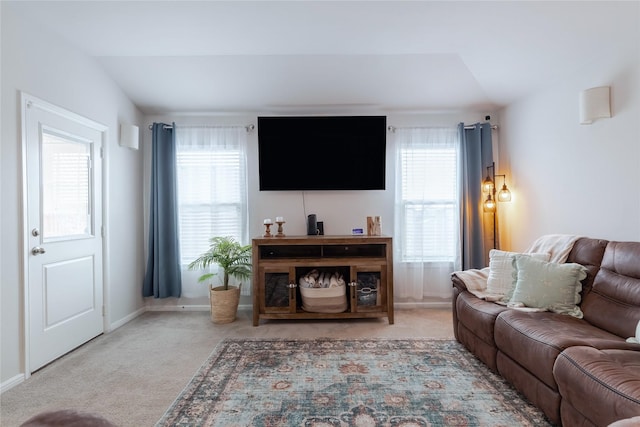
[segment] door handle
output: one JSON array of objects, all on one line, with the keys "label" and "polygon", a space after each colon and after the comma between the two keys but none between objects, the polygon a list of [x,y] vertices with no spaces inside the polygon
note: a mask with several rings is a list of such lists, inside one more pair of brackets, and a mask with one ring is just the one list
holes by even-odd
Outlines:
[{"label": "door handle", "polygon": [[44,248],[40,247],[34,247],[33,249],[32,247],[31,253],[34,255],[43,254],[46,252]]}]

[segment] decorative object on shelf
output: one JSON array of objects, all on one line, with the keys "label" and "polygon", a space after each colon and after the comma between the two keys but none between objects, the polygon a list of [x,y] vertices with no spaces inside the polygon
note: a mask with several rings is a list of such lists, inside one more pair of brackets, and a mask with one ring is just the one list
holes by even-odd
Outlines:
[{"label": "decorative object on shelf", "polygon": [[352,235],[363,235],[364,233],[362,228],[353,228],[352,231]]},{"label": "decorative object on shelf", "polygon": [[611,118],[610,99],[610,86],[603,86],[601,87],[596,87],[584,90],[580,93],[579,102],[580,124],[591,124],[595,119],[602,118]]},{"label": "decorative object on shelf", "polygon": [[[511,201],[511,193],[506,184],[506,175],[502,174],[495,174],[495,162],[492,162],[492,165],[487,167],[487,176],[483,183],[483,192],[487,192],[487,197],[482,205],[485,212],[495,212],[496,208],[496,201],[503,202],[507,202]],[[503,185],[496,198],[496,188],[495,183],[496,177],[503,177]],[[491,168],[492,173],[488,172]]]},{"label": "decorative object on shelf", "polygon": [[316,214],[309,214],[307,217],[307,235],[317,235],[319,234],[318,229],[317,218]]},{"label": "decorative object on shelf", "polygon": [[272,235],[270,231],[270,228],[272,224],[272,220],[269,218],[268,218],[264,220],[265,232],[263,236],[264,237],[272,237]]},{"label": "decorative object on shelf", "polygon": [[381,217],[379,216],[368,216],[367,219],[367,235],[372,236],[380,236],[381,234]]},{"label": "decorative object on shelf", "polygon": [[278,225],[276,237],[285,237],[285,235],[283,231],[283,225],[285,222],[283,217],[276,217],[276,224]]},{"label": "decorative object on shelf", "polygon": [[299,284],[301,288],[331,288],[341,286],[345,286],[344,276],[338,271],[327,272],[329,271],[318,271],[317,269],[313,269],[306,274],[300,277]]},{"label": "decorative object on shelf", "polygon": [[199,277],[198,282],[208,282],[210,292],[211,318],[212,322],[220,324],[233,322],[236,317],[242,283],[237,287],[229,285],[229,277],[243,280],[249,279],[252,274],[252,246],[239,244],[233,237],[212,237],[210,241],[209,249],[188,265],[190,269],[206,269],[210,266],[216,264],[223,270],[223,286],[214,287],[209,280],[217,273],[205,273]]}]

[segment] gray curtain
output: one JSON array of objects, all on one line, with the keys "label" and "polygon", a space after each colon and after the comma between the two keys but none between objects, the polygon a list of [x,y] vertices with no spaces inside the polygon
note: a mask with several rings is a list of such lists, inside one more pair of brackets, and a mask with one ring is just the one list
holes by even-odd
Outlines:
[{"label": "gray curtain", "polygon": [[147,266],[143,286],[143,297],[152,296],[156,298],[181,297],[181,278],[178,233],[178,220],[176,182],[176,151],[174,126],[168,126],[162,123],[154,123],[152,127],[152,164],[150,194],[150,207],[148,253]]},{"label": "gray curtain", "polygon": [[461,201],[460,205],[461,213],[461,231],[462,269],[476,269],[486,267],[485,262],[486,249],[483,223],[482,192],[482,181],[486,177],[487,167],[492,165],[493,160],[491,127],[490,123],[476,124],[470,129],[465,129],[465,124],[461,122],[458,126],[461,144]]}]

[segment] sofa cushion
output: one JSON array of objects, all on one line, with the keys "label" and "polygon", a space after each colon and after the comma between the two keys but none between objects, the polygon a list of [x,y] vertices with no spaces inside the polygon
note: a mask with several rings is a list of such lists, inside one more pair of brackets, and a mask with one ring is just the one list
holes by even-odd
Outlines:
[{"label": "sofa cushion", "polygon": [[587,277],[587,269],[580,264],[572,263],[557,264],[540,260],[524,255],[514,255],[513,260],[517,278],[514,291],[509,304],[523,305],[527,307],[542,308],[553,312],[571,315],[582,319],[582,312],[577,305],[580,301],[581,281]]},{"label": "sofa cushion", "polygon": [[622,338],[594,326],[585,321],[574,317],[556,313],[546,312],[540,312],[534,313],[515,310],[508,310],[498,315],[495,324],[495,342],[498,349],[551,388],[557,390],[552,371],[556,357],[565,349],[572,346],[589,345],[601,348],[611,348],[628,345]]},{"label": "sofa cushion", "polygon": [[462,292],[456,301],[456,307],[458,311],[458,319],[463,324],[480,339],[487,343],[493,345],[493,327],[499,314],[508,309],[507,307],[483,300],[474,296],[468,292]]},{"label": "sofa cushion", "polygon": [[457,339],[461,343],[479,359],[489,367],[492,371],[497,372],[496,359],[497,349],[494,342],[494,323],[499,313],[508,309],[507,307],[490,302],[485,301],[474,296],[469,291],[459,292],[455,287],[454,311],[456,320],[454,323],[454,333]]},{"label": "sofa cushion", "polygon": [[596,326],[621,337],[630,337],[635,335],[635,329],[640,318],[640,242],[609,242],[605,250],[600,269],[595,277],[590,291],[583,299],[581,306],[584,315],[584,319]]},{"label": "sofa cushion", "polygon": [[508,310],[507,307],[479,299],[468,292],[461,292],[456,300],[456,305],[458,320],[461,323],[471,332],[483,341],[493,346],[494,344],[494,326],[497,316],[504,311]]},{"label": "sofa cushion", "polygon": [[579,263],[587,268],[587,278],[582,281],[582,296],[583,302],[585,296],[590,290],[594,279],[599,269],[608,242],[607,240],[587,238],[580,238],[575,242],[566,262],[575,263]]},{"label": "sofa cushion", "polygon": [[497,352],[496,359],[498,373],[533,404],[544,412],[548,419],[555,425],[560,425],[560,413],[561,397],[557,391],[549,387],[515,361],[500,351]]},{"label": "sofa cushion", "polygon": [[[489,253],[489,273],[487,281],[487,290],[490,294],[503,296],[507,302],[511,298],[515,285],[515,268],[513,264],[513,256],[522,254],[515,252],[511,252],[492,249]],[[547,253],[532,253],[527,255],[545,261],[549,261],[550,255]]]},{"label": "sofa cushion", "polygon": [[590,347],[571,347],[562,352],[557,359],[553,368],[554,376],[558,385],[558,389],[563,400],[563,405],[570,404],[576,411],[593,424],[605,426],[615,421],[640,414],[640,344],[637,351],[629,350],[601,350]]}]

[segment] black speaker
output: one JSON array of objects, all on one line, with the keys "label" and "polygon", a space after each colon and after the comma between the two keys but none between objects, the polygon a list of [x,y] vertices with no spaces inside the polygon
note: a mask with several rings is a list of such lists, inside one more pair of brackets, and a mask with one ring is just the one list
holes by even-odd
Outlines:
[{"label": "black speaker", "polygon": [[318,233],[317,222],[317,218],[316,214],[310,214],[309,216],[308,214],[307,225],[307,235],[317,235]]}]

